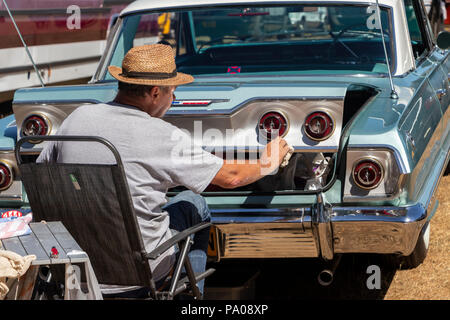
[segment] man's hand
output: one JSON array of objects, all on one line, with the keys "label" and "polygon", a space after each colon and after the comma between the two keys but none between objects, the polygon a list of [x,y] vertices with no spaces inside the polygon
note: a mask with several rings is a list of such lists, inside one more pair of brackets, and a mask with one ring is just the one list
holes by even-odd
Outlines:
[{"label": "man's hand", "polygon": [[268,143],[263,151],[259,161],[256,163],[251,163],[247,160],[246,163],[237,163],[234,161],[225,161],[222,167],[211,182],[213,184],[224,188],[231,189],[247,185],[252,183],[260,179],[266,175],[273,173],[280,165],[290,149],[285,140],[278,137],[269,143]]},{"label": "man's hand", "polygon": [[290,150],[289,146],[285,140],[279,137],[268,143],[265,148],[260,158],[261,168],[264,175],[270,174],[278,168],[286,155]]}]

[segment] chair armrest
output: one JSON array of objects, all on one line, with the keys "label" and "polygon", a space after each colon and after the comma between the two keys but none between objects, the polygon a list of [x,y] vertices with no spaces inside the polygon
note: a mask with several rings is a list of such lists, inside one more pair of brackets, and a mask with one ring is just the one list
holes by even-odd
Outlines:
[{"label": "chair armrest", "polygon": [[210,222],[203,222],[182,231],[178,233],[166,241],[155,249],[149,253],[145,253],[144,257],[148,259],[155,259],[177,243],[185,239],[191,235],[201,230],[211,226],[213,224]]}]

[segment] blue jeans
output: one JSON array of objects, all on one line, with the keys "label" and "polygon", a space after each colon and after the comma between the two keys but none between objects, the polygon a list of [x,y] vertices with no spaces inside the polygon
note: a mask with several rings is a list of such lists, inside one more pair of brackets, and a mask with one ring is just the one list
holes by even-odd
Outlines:
[{"label": "blue jeans", "polygon": [[[169,228],[178,231],[182,231],[199,223],[210,221],[211,219],[210,211],[204,197],[189,190],[180,193],[171,199],[162,209],[168,211],[170,218]],[[194,272],[197,273],[201,273],[205,271],[207,256],[207,252],[209,236],[209,228],[205,228],[194,235],[194,242],[191,247],[188,255]],[[197,284],[197,285],[202,295],[203,293],[204,279]]]}]

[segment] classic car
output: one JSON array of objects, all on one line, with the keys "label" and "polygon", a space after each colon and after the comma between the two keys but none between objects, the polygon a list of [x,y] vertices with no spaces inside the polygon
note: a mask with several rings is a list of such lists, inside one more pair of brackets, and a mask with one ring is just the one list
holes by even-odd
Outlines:
[{"label": "classic car", "polygon": [[[427,254],[431,220],[437,208],[435,192],[448,164],[450,139],[449,82],[448,34],[442,33],[436,40],[431,30],[422,1],[410,0],[321,1],[231,0],[148,1],[138,0],[122,11],[110,33],[107,45],[96,72],[88,85],[20,89],[16,92],[13,103],[14,114],[0,121],[4,135],[1,141],[2,152],[0,161],[1,187],[0,200],[4,210],[28,207],[27,200],[13,156],[15,142],[25,135],[54,135],[65,118],[80,105],[111,101],[117,92],[117,81],[106,71],[109,65],[120,66],[125,53],[135,45],[163,42],[172,46],[179,71],[194,75],[196,81],[176,89],[176,99],[163,119],[191,133],[195,141],[207,150],[227,159],[256,159],[267,142],[274,134],[282,136],[294,150],[287,166],[251,185],[237,189],[225,190],[212,185],[203,193],[212,211],[210,253],[211,259],[314,258],[331,261],[345,253],[372,253],[392,256],[405,267],[417,267]],[[164,13],[170,13],[172,32],[162,35],[148,23]],[[36,142],[20,151],[31,160],[38,156],[45,142]],[[170,189],[168,195],[172,196],[184,188]]]}]

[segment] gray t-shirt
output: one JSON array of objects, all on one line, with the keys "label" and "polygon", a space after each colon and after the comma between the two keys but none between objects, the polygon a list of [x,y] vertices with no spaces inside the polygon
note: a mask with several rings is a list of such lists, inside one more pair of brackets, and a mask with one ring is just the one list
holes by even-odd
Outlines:
[{"label": "gray t-shirt", "polygon": [[[170,187],[182,185],[197,193],[202,192],[210,183],[223,164],[223,160],[193,144],[190,136],[178,128],[161,119],[152,117],[136,107],[111,102],[107,104],[85,105],[79,107],[67,117],[57,132],[58,135],[87,135],[103,137],[112,143],[118,150],[125,168],[129,187],[145,248],[149,252],[172,236],[169,226],[169,215],[160,208],[167,203],[166,193]],[[43,149],[37,161],[55,161],[63,163],[97,163],[106,164],[115,163],[114,157],[106,147],[97,142],[51,142]],[[169,251],[151,264],[155,280],[158,280],[168,273],[174,261],[174,250]]]}]

